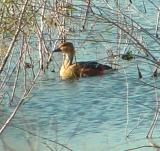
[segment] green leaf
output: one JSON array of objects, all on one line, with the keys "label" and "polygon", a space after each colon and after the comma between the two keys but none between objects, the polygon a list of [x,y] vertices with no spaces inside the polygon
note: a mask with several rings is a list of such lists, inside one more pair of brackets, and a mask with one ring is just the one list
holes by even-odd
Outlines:
[{"label": "green leaf", "polygon": [[133,55],[132,51],[128,51],[128,52],[122,55],[122,59],[125,60],[132,60],[134,57],[134,53]]}]

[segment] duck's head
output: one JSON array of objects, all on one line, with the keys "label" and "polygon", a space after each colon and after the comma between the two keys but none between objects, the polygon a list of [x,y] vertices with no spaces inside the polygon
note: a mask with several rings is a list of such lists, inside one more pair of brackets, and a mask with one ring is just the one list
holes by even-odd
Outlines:
[{"label": "duck's head", "polygon": [[65,43],[61,43],[58,48],[53,51],[54,52],[59,52],[63,53],[63,65],[67,66],[67,67],[72,64],[73,58],[74,58],[75,50],[73,44],[70,42],[63,42]]},{"label": "duck's head", "polygon": [[70,42],[63,42],[65,43],[61,43],[58,47],[57,49],[53,50],[53,52],[61,52],[65,54],[72,55],[72,57],[75,53],[75,50],[73,44]]}]

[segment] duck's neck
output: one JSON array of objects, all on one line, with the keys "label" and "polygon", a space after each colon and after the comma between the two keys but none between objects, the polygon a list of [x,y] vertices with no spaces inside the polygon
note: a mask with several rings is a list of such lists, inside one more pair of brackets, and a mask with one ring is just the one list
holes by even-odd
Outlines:
[{"label": "duck's neck", "polygon": [[73,60],[73,55],[67,54],[63,54],[63,61],[62,66],[63,68],[67,68],[72,64]]}]

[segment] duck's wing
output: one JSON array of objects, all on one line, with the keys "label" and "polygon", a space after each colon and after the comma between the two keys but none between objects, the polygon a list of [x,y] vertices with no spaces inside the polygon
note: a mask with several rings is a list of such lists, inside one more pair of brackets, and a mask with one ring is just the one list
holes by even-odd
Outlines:
[{"label": "duck's wing", "polygon": [[110,70],[113,68],[107,65],[104,65],[94,61],[90,61],[84,62],[84,61],[82,62],[78,62],[74,64],[72,64],[72,68],[73,66],[78,68],[76,68],[76,70],[78,69],[80,73],[80,76],[92,76],[101,75],[105,73],[105,70]]},{"label": "duck's wing", "polygon": [[87,62],[83,61],[81,62],[74,63],[76,64],[83,68],[89,68],[97,70],[99,69],[100,70],[109,70],[113,68],[107,65],[101,64],[95,61],[85,61]]}]

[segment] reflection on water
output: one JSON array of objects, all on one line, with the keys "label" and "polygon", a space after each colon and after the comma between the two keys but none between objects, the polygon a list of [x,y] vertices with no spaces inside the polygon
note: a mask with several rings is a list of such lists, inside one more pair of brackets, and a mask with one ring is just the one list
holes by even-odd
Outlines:
[{"label": "reflection on water", "polygon": [[[63,147],[45,139],[45,138],[58,141],[60,143],[64,144],[75,151],[90,151],[123,150],[144,144],[148,145],[149,143],[145,138],[149,129],[155,109],[155,93],[153,88],[141,84],[137,77],[137,72],[133,72],[132,69],[126,69],[128,79],[126,84],[126,77],[123,69],[118,71],[114,74],[110,74],[98,77],[83,78],[75,81],[60,81],[58,77],[50,80],[42,80],[36,85],[36,89],[34,90],[30,99],[26,101],[24,105],[4,134],[2,142],[0,145],[2,151],[6,148],[4,144],[9,145],[12,149],[16,149],[16,151],[27,151],[35,149],[38,151],[50,150],[49,148],[68,150]],[[145,78],[153,82],[153,78],[147,77]],[[126,139],[126,133],[130,135]],[[147,150],[147,148],[143,148],[140,150]],[[135,67],[133,65],[131,62],[133,70]],[[158,125],[155,129],[159,130]],[[29,131],[29,133],[23,130]],[[127,87],[127,82],[128,84],[128,90]],[[44,138],[37,137],[39,136]]]}]

